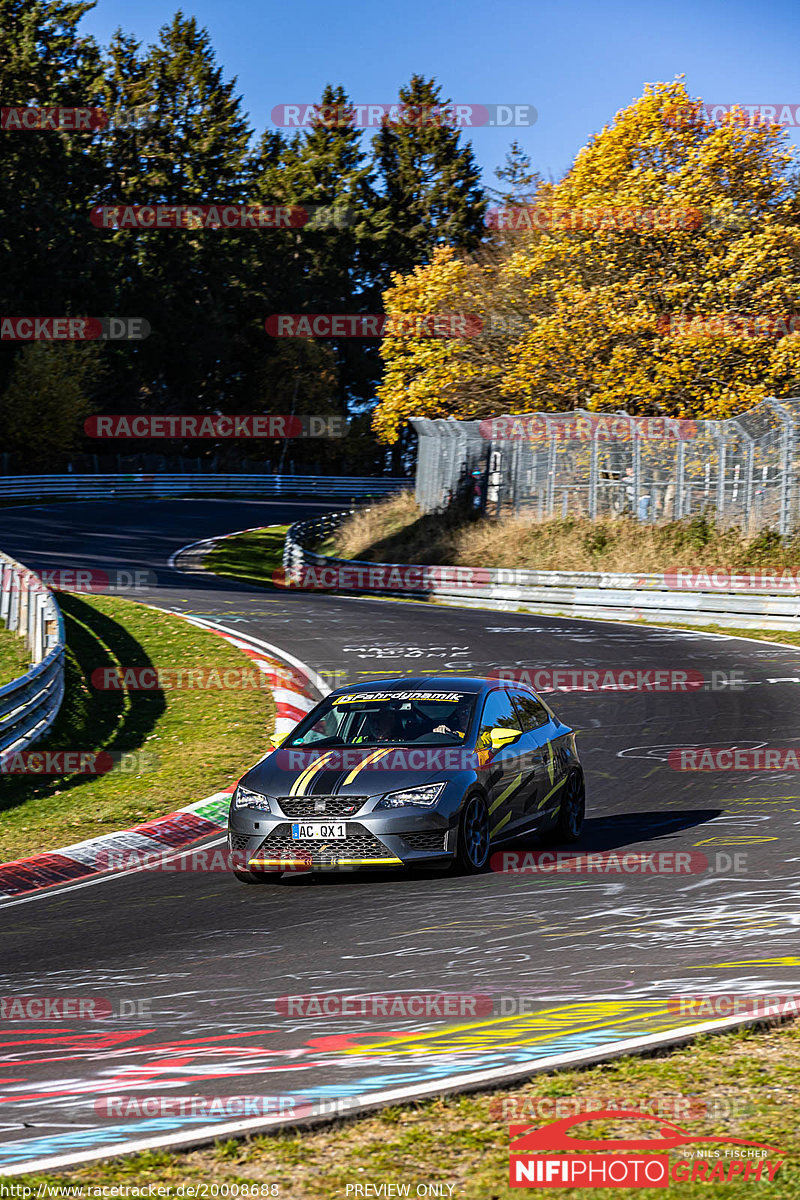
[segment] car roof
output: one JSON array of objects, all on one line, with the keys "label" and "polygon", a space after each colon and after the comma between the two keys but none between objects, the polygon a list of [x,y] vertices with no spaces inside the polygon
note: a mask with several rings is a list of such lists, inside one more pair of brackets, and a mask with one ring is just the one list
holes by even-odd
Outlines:
[{"label": "car roof", "polygon": [[427,676],[423,676],[383,679],[375,679],[367,682],[341,687],[330,693],[330,697],[345,694],[371,693],[379,689],[384,692],[431,691],[455,691],[470,694],[480,695],[498,686],[505,686],[510,681],[467,676],[456,677],[452,676]]}]

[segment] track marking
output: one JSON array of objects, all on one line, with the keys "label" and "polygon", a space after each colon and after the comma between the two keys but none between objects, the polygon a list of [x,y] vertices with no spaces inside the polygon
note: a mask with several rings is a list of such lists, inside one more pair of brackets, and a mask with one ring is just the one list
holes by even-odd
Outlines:
[{"label": "track marking", "polygon": [[[85,881],[63,885],[54,885],[50,888],[43,888],[27,896],[0,902],[0,913],[10,907],[60,895],[135,874],[150,869],[143,865],[127,868],[122,871],[111,872]],[[190,848],[177,851],[167,858],[162,859],[163,862],[170,862],[184,855],[225,843],[227,836],[208,842]]]}]

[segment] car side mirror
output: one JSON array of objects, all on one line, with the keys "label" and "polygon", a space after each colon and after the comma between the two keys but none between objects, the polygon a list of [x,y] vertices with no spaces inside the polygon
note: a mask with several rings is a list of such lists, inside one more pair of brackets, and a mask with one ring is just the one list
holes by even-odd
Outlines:
[{"label": "car side mirror", "polygon": [[522,736],[522,730],[510,728],[496,727],[490,730],[490,743],[493,751],[498,750],[512,743]]}]

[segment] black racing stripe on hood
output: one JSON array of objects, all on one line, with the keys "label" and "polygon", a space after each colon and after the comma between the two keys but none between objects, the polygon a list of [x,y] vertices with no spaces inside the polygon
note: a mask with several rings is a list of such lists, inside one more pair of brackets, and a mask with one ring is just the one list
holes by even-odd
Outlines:
[{"label": "black racing stripe on hood", "polygon": [[348,773],[340,767],[332,769],[326,768],[320,771],[314,776],[309,785],[303,792],[304,797],[309,797],[325,795],[326,796],[335,794],[338,786]]}]

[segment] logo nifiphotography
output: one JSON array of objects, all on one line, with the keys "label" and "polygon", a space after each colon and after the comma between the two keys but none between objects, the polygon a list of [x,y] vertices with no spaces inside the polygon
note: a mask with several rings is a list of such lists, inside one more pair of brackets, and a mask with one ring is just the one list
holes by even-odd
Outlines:
[{"label": "logo nifiphotography", "polygon": [[[528,1125],[510,1125],[510,1186],[539,1188],[598,1187],[665,1188],[672,1183],[700,1182],[707,1183],[773,1181],[783,1162],[781,1150],[776,1147],[726,1135],[702,1136],[679,1125],[638,1110],[603,1109],[573,1115],[540,1127]],[[596,1121],[611,1122],[641,1123],[641,1136],[607,1138],[575,1135],[572,1128]],[[674,1161],[670,1161],[670,1152],[677,1152]]]}]

